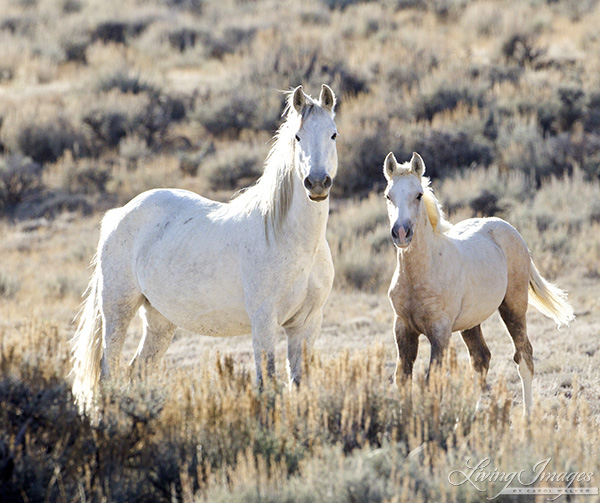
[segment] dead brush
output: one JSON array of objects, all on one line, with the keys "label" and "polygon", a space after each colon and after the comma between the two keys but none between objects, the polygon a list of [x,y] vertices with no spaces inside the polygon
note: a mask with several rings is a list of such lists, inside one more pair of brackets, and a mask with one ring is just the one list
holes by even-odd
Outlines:
[{"label": "dead brush", "polygon": [[[305,364],[305,382],[290,391],[279,378],[266,379],[260,392],[248,371],[238,367],[230,354],[210,357],[193,373],[170,368],[159,378],[117,382],[100,404],[103,419],[96,427],[78,413],[66,382],[70,370],[67,340],[56,327],[35,321],[3,335],[0,358],[0,500],[59,501],[85,500],[218,502],[267,501],[337,501],[345,495],[354,494],[358,501],[414,501],[443,500],[480,501],[482,493],[465,486],[454,486],[448,482],[449,471],[463,468],[466,459],[490,459],[495,467],[531,469],[537,462],[553,457],[546,470],[594,471],[599,469],[596,445],[600,441],[596,420],[575,379],[572,398],[544,402],[534,425],[516,413],[505,381],[501,379],[485,392],[482,409],[475,412],[476,394],[470,368],[451,351],[439,370],[426,379],[420,372],[414,379],[410,409],[405,406],[406,390],[394,388],[384,345],[330,357],[318,352]],[[490,480],[482,485],[489,498],[502,486]],[[574,488],[586,483],[574,481]]]}]

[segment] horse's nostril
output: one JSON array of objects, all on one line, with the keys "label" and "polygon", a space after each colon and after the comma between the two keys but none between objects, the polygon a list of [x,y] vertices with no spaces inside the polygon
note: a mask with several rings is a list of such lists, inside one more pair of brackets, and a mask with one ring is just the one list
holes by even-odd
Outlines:
[{"label": "horse's nostril", "polygon": [[391,230],[391,235],[393,239],[398,239],[398,233],[396,228],[394,226]]},{"label": "horse's nostril", "polygon": [[406,230],[406,238],[409,239],[412,237],[412,228],[408,227]]},{"label": "horse's nostril", "polygon": [[310,177],[306,177],[304,180],[304,185],[307,190],[311,190],[312,189],[314,185],[309,178]]},{"label": "horse's nostril", "polygon": [[330,188],[332,184],[332,180],[330,176],[328,175],[327,175],[324,180],[323,185],[326,189]]}]

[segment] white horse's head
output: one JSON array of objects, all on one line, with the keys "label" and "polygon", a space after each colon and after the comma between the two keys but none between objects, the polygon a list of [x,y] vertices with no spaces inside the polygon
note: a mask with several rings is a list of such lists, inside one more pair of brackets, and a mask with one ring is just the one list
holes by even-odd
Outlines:
[{"label": "white horse's head", "polygon": [[298,119],[295,134],[295,165],[301,178],[308,197],[311,201],[322,201],[327,199],[332,183],[337,171],[337,153],[336,144],[337,130],[334,121],[334,109],[336,101],[334,93],[327,85],[322,85],[319,101],[314,100],[303,92],[302,86],[298,86],[291,95],[290,106],[297,113]]},{"label": "white horse's head", "polygon": [[410,162],[399,164],[391,151],[384,160],[384,174],[388,182],[385,192],[393,242],[399,248],[405,248],[409,246],[414,235],[415,228],[421,214],[425,209],[423,196],[425,192],[422,181],[422,177],[425,171],[425,164],[418,153],[413,153]]}]

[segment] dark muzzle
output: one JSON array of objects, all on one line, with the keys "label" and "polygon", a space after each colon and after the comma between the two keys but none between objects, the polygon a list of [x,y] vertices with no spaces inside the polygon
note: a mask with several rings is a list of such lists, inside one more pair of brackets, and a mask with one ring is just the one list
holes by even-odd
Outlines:
[{"label": "dark muzzle", "polygon": [[328,197],[329,191],[332,185],[332,178],[326,174],[321,177],[317,177],[312,175],[308,175],[304,180],[304,186],[308,193],[310,199],[314,201],[320,201],[324,200]]}]

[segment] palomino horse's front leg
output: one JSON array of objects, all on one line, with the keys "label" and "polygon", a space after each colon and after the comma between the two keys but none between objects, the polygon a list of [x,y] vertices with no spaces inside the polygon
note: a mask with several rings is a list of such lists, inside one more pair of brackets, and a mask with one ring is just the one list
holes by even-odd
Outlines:
[{"label": "palomino horse's front leg", "polygon": [[408,385],[410,393],[410,387],[412,383],[412,375],[414,364],[418,353],[419,333],[411,330],[401,318],[395,317],[394,330],[397,349],[397,362],[394,379],[395,385],[399,388]]},{"label": "palomino horse's front leg", "polygon": [[450,340],[452,333],[450,325],[444,322],[439,322],[435,323],[432,323],[427,329],[426,335],[430,341],[431,349],[429,368],[426,379],[429,380],[431,373],[439,369],[443,362]]},{"label": "palomino horse's front leg", "polygon": [[402,409],[406,417],[410,417],[412,413],[412,374],[415,361],[418,353],[419,333],[409,328],[405,322],[396,315],[394,326],[395,337],[397,349],[397,362],[394,379],[395,385],[401,393],[403,400]]}]

